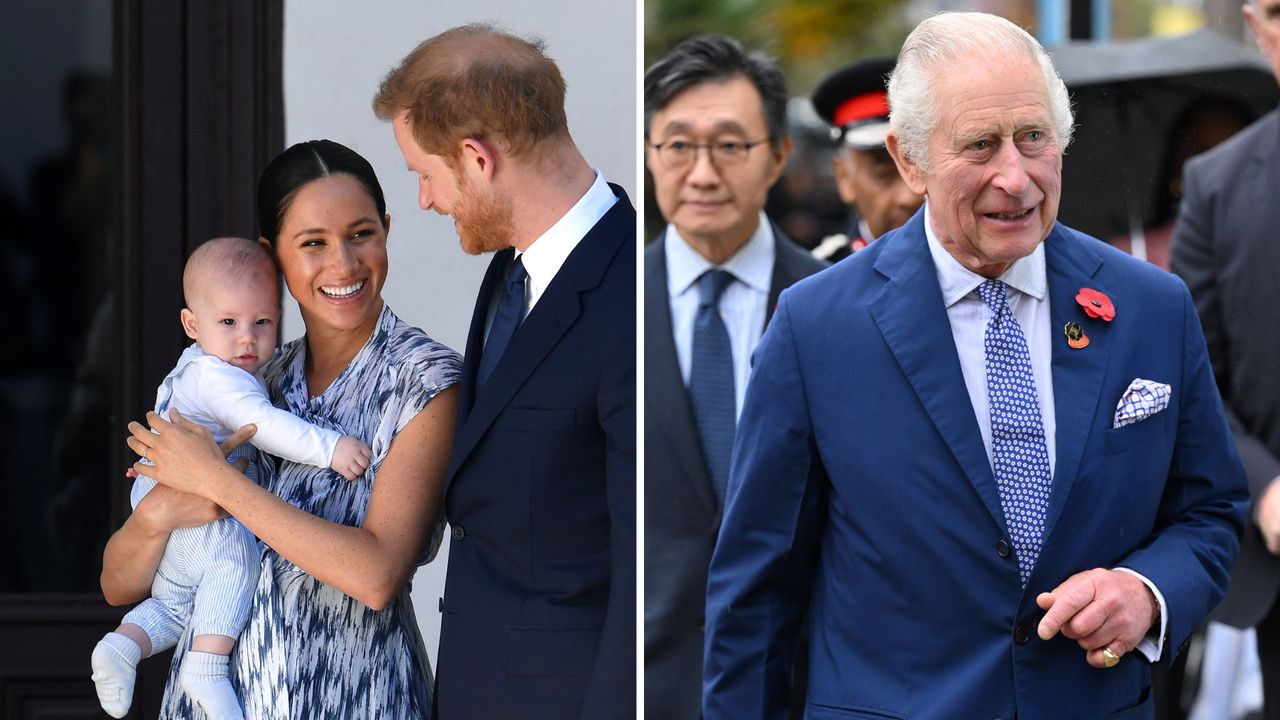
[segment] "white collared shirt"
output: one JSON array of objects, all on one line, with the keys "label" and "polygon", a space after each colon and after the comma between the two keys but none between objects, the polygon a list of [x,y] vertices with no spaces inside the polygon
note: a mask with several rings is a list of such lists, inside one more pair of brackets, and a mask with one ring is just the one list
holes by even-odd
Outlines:
[{"label": "white collared shirt", "polygon": [[[555,223],[531,243],[523,253],[517,252],[515,257],[521,257],[528,276],[525,282],[525,300],[523,318],[527,316],[542,296],[568,257],[584,237],[612,207],[618,199],[606,182],[600,169],[594,169],[595,180],[584,195]],[[496,294],[489,304],[485,334],[486,342],[497,305],[496,298],[501,296],[503,283],[498,283]]]},{"label": "white collared shirt", "polygon": [[[763,334],[775,257],[775,239],[768,218],[761,211],[757,230],[742,248],[718,268],[732,274],[735,280],[726,287],[720,299],[720,313],[729,336],[734,368],[735,418],[741,411],[751,367],[751,357]],[[692,360],[693,327],[699,304],[699,292],[695,282],[704,272],[715,267],[686,242],[674,225],[669,225],[665,233],[664,244],[673,337],[683,381],[687,385],[690,379]]]},{"label": "white collared shirt", "polygon": [[[927,240],[946,308],[966,387],[988,457],[994,468],[989,400],[986,379],[984,334],[991,312],[974,290],[987,279],[965,268],[941,245],[932,228],[930,210],[926,199],[924,220]],[[1026,337],[1046,441],[1051,477],[1056,466],[1056,421],[1052,379],[1052,343],[1054,334],[1051,327],[1044,245],[1042,241],[1031,254],[1016,261],[998,278],[1006,284],[1009,307]],[[1154,664],[1162,654],[1168,616],[1164,596],[1148,578],[1130,568],[1115,568],[1134,575],[1152,591],[1160,607],[1160,622],[1134,648]]]},{"label": "white collared shirt", "polygon": [[[926,202],[925,219],[926,236],[946,308],[965,383],[989,460],[993,463],[992,436],[986,374],[984,336],[991,312],[974,290],[988,279],[964,267],[941,245],[932,228],[930,212]],[[1044,246],[1041,242],[1031,254],[1017,260],[998,278],[1007,285],[1008,305],[1027,339],[1033,374],[1045,435],[1051,476],[1056,465],[1056,418],[1051,373],[1052,350]]]},{"label": "white collared shirt", "polygon": [[591,230],[616,202],[617,198],[609,187],[600,170],[595,168],[595,180],[585,194],[561,218],[530,244],[521,256],[528,275],[526,283],[526,316],[537,303],[567,258],[587,233]]}]

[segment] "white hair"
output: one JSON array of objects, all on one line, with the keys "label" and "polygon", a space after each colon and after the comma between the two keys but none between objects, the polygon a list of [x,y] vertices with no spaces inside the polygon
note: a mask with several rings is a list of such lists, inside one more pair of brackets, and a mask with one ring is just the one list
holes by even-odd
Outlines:
[{"label": "white hair", "polygon": [[934,90],[934,79],[957,61],[992,62],[1021,56],[1038,62],[1046,85],[1055,140],[1062,151],[1070,144],[1073,128],[1073,117],[1066,87],[1040,43],[1023,29],[1006,19],[985,13],[955,12],[936,14],[921,22],[905,40],[889,82],[890,125],[908,159],[928,172],[931,168],[928,150],[930,137],[940,118]]}]

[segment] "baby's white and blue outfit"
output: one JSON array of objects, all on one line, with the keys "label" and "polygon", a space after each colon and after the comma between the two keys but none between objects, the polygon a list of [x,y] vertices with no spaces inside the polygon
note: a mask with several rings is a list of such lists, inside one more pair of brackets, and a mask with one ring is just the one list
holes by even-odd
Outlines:
[{"label": "baby's white and blue outfit", "polygon": [[[153,582],[151,596],[128,613],[122,622],[138,625],[149,635],[153,654],[175,646],[188,624],[192,626],[194,636],[214,634],[237,638],[246,624],[261,565],[261,549],[255,537],[234,518],[225,518],[201,526],[172,530]],[[329,467],[341,433],[320,428],[270,404],[262,379],[205,352],[195,343],[187,348],[157,390],[155,412],[167,419],[169,409],[176,406],[184,417],[209,429],[219,444],[243,425],[254,424],[258,430],[250,442],[260,450],[295,462],[325,468]],[[157,484],[154,479],[141,475],[134,482],[130,497],[133,508]]]}]

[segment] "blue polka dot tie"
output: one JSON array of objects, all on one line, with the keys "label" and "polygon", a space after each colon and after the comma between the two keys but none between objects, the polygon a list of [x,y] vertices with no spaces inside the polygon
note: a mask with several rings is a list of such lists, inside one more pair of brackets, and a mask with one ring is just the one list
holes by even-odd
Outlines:
[{"label": "blue polka dot tie", "polygon": [[719,300],[724,290],[735,278],[724,270],[710,269],[697,280],[700,298],[694,324],[689,392],[712,483],[718,499],[723,502],[727,485],[731,453],[736,424],[734,370],[729,336],[719,310]]},{"label": "blue polka dot tie", "polygon": [[994,477],[998,487],[1002,507],[1018,562],[1022,586],[1026,586],[1040,550],[1051,481],[1050,467],[1041,413],[1026,338],[1007,304],[1006,285],[998,280],[986,280],[975,291],[992,312],[984,334],[986,376],[989,399]]}]

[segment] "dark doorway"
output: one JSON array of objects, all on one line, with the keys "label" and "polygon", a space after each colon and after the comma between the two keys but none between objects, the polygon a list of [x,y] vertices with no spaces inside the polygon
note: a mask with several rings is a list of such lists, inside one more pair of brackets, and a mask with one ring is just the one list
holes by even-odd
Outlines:
[{"label": "dark doorway", "polygon": [[[0,488],[0,664],[0,718],[103,718],[89,678],[88,654],[99,637],[117,624],[125,609],[107,607],[97,586],[103,545],[129,513],[125,424],[151,408],[156,387],[185,343],[177,322],[182,262],[191,248],[213,235],[256,235],[253,207],[255,177],[283,143],[282,59],[283,0],[249,3],[228,0],[83,0],[54,3],[21,0],[0,5],[0,26],[14,30],[0,49],[0,97],[7,98],[7,119],[0,126],[0,296],[10,320],[0,360],[0,451],[14,469]],[[131,717],[154,717],[169,662],[158,657],[144,662]]]}]

